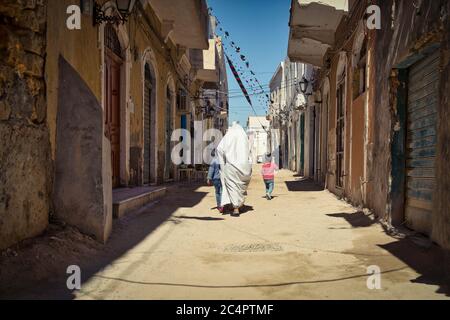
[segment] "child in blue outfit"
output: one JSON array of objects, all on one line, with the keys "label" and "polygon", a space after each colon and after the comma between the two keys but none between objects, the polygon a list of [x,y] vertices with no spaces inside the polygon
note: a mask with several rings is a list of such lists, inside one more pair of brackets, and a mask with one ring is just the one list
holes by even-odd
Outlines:
[{"label": "child in blue outfit", "polygon": [[222,185],[220,177],[220,164],[218,159],[216,156],[216,152],[215,149],[212,153],[213,159],[209,167],[207,179],[207,183],[209,186],[214,185],[215,189],[217,208],[220,213],[223,213],[224,209],[221,205],[222,189]]}]

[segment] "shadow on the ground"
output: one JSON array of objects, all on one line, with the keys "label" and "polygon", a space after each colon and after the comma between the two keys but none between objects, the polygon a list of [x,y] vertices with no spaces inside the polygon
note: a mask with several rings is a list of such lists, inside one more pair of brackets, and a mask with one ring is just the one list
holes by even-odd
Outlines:
[{"label": "shadow on the ground", "polygon": [[338,218],[343,218],[354,228],[368,227],[376,223],[377,221],[364,214],[364,212],[360,211],[353,213],[340,213],[328,214],[326,215],[331,217]]},{"label": "shadow on the ground", "polygon": [[289,191],[293,192],[308,191],[322,191],[325,189],[324,188],[316,184],[313,180],[309,179],[298,179],[300,180],[291,181],[287,181],[285,182],[287,187]]},{"label": "shadow on the ground", "polygon": [[[248,213],[255,210],[254,209],[253,206],[245,205],[244,205],[239,209],[240,215]],[[230,206],[226,206],[224,211],[222,215],[231,215],[233,211],[233,210]]]},{"label": "shadow on the ground", "polygon": [[186,216],[175,216],[172,218],[177,219],[183,219],[192,220],[209,221],[218,221],[225,220],[222,218],[208,217],[204,217]]},{"label": "shadow on the ground", "polygon": [[[180,287],[202,288],[217,289],[227,289],[250,288],[259,288],[282,287],[297,285],[327,283],[331,283],[362,278],[367,278],[367,273],[363,273],[350,276],[333,278],[326,278],[314,280],[293,281],[287,282],[249,284],[241,285],[211,285],[191,283],[149,282],[142,281],[138,281],[115,277],[111,277],[100,275],[94,276],[97,278],[138,285],[157,286]],[[380,272],[380,274],[387,274],[397,272],[406,269],[406,266],[401,268],[391,269]]]},{"label": "shadow on the ground", "polygon": [[[390,243],[378,246],[397,258],[420,275],[419,277],[410,282],[417,283],[440,286],[436,293],[443,294],[450,296],[450,281],[449,277],[450,271],[450,254],[446,254],[444,250],[438,246],[433,244],[430,239],[428,244],[418,246],[419,242],[412,237],[408,237]],[[343,218],[354,228],[361,228],[370,226],[378,222],[360,211],[353,213],[343,213],[327,214],[327,216],[338,218]]]},{"label": "shadow on the ground", "polygon": [[[199,203],[208,193],[196,191],[198,185],[193,185],[190,189],[186,188],[182,192],[170,191],[163,201],[150,205],[128,215],[119,220],[113,220],[113,231],[106,245],[100,245],[94,248],[84,247],[82,242],[77,245],[77,254],[65,259],[58,259],[52,263],[57,265],[47,266],[49,262],[41,260],[33,260],[34,268],[49,268],[47,278],[33,279],[27,279],[26,287],[11,288],[11,292],[5,292],[0,295],[8,299],[72,299],[76,296],[67,288],[66,281],[69,275],[65,273],[69,265],[80,266],[82,282],[81,287],[97,273],[111,264],[141,242],[164,223],[169,222],[176,224],[182,223],[181,219],[216,220],[221,220],[221,218],[181,217],[173,217],[173,213],[180,208],[191,208]],[[152,252],[156,250],[173,229],[167,231],[158,242],[154,244],[146,255],[142,258],[144,262]],[[126,273],[130,273],[142,263],[138,261],[126,269]],[[71,251],[72,244],[68,243],[66,250]],[[58,251],[51,253],[58,256],[64,254]],[[43,240],[50,243],[52,239],[45,239]]]},{"label": "shadow on the ground", "polygon": [[245,205],[241,207],[240,210],[240,214],[244,214],[249,212],[254,211],[254,210],[253,206]]},{"label": "shadow on the ground", "polygon": [[433,243],[429,248],[425,249],[419,247],[408,238],[406,238],[382,245],[377,245],[399,259],[419,274],[421,275],[415,279],[411,280],[412,283],[416,283],[439,286],[439,287],[436,293],[445,294],[446,296],[450,296],[450,280],[449,276],[450,270],[450,261],[448,253],[446,254],[444,250]]}]

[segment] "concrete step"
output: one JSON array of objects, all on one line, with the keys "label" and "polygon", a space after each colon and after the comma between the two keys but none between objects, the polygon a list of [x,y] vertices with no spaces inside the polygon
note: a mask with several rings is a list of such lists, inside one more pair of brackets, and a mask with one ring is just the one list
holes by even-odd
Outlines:
[{"label": "concrete step", "polygon": [[120,218],[126,214],[132,211],[140,208],[151,202],[161,198],[165,195],[167,191],[167,187],[155,187],[150,187],[121,188],[113,189],[113,214],[114,218]]}]

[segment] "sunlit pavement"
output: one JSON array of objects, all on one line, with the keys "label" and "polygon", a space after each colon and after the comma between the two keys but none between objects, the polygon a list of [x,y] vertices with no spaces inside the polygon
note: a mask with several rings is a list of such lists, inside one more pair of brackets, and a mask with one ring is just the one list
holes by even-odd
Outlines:
[{"label": "sunlit pavement", "polygon": [[[188,187],[176,189],[159,203],[144,210],[138,215],[131,217],[126,229],[116,231],[110,245],[122,244],[122,248],[113,248],[124,253],[113,260],[105,263],[105,267],[91,275],[76,295],[77,299],[323,299],[385,299],[446,298],[445,294],[438,294],[440,286],[432,281],[433,270],[409,260],[407,255],[411,253],[419,258],[428,253],[406,240],[398,240],[386,235],[380,225],[344,202],[337,199],[327,191],[320,191],[311,183],[298,181],[289,171],[281,171],[276,179],[275,198],[271,201],[266,200],[259,170],[255,168],[247,199],[247,211],[238,218],[219,214],[215,209],[213,187],[201,187],[191,192]],[[374,265],[380,268],[381,289],[368,289],[368,268]],[[136,235],[142,235],[140,241],[135,240]],[[400,250],[404,256],[395,256]],[[373,285],[377,281],[369,281]]]}]

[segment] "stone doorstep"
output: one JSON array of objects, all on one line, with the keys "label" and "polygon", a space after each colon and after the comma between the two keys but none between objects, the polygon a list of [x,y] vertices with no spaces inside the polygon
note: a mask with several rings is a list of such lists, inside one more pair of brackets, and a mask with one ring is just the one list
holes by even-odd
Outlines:
[{"label": "stone doorstep", "polygon": [[148,190],[138,191],[138,194],[131,195],[123,200],[123,196],[120,200],[113,200],[113,218],[120,218],[132,211],[140,208],[151,202],[161,198],[165,195],[167,191],[167,187],[162,187],[160,188],[153,188],[152,190]]}]

